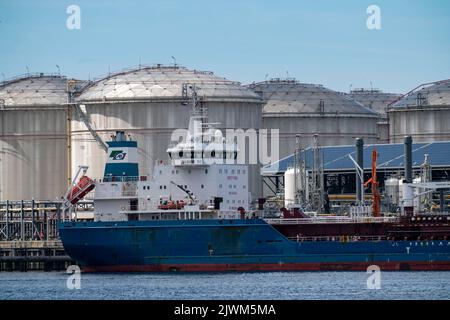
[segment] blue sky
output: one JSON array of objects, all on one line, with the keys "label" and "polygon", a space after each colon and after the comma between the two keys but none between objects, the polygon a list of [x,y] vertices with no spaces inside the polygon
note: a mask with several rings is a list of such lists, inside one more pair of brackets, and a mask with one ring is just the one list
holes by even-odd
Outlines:
[{"label": "blue sky", "polygon": [[[62,68],[60,72],[70,77],[85,79],[104,75],[108,70],[115,71],[142,63],[171,63],[174,55],[178,63],[193,69],[213,71],[218,75],[244,83],[263,80],[267,77],[294,77],[302,82],[319,83],[336,90],[348,91],[350,86],[369,88],[372,82],[374,87],[391,92],[406,92],[421,83],[450,78],[450,0],[377,0],[307,1],[222,0],[182,1],[166,0],[156,1],[118,0],[114,1],[48,0],[33,1],[13,0],[0,0],[0,80],[25,73],[27,65],[31,72],[57,72],[56,63]],[[366,27],[367,7],[373,3],[381,8],[381,30],[370,30]],[[81,10],[81,30],[66,29],[67,6],[77,4]]]}]

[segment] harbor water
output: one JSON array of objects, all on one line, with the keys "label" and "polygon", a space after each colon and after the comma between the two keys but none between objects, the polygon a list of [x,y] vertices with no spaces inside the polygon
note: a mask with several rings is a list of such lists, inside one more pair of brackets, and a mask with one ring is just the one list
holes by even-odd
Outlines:
[{"label": "harbor water", "polygon": [[86,300],[99,299],[169,299],[205,300],[262,299],[276,300],[280,299],[295,300],[333,299],[356,300],[376,300],[411,299],[415,300],[438,299],[450,300],[450,272],[381,272],[378,289],[368,284],[368,280],[371,275],[364,272],[269,272],[239,273],[157,274],[153,273],[143,274],[80,274],[80,288],[68,288],[67,283],[70,275],[63,272],[0,272],[0,300],[17,299]]}]

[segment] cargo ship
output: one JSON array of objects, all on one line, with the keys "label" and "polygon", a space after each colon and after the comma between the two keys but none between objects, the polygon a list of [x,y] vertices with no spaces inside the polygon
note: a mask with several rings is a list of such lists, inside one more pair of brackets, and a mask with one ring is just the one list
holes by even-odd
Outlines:
[{"label": "cargo ship", "polygon": [[[398,216],[369,215],[347,216],[309,216],[297,207],[281,208],[278,216],[267,217],[261,207],[252,208],[248,185],[248,167],[237,162],[238,146],[229,142],[207,122],[206,110],[196,102],[193,93],[193,108],[188,129],[182,141],[171,145],[167,150],[170,161],[157,161],[152,176],[139,176],[137,142],[127,138],[124,132],[118,132],[108,144],[108,153],[103,178],[90,180],[84,173],[79,182],[67,191],[66,197],[67,209],[94,188],[95,221],[75,221],[74,216],[59,224],[59,235],[67,253],[88,272],[163,272],[272,271],[318,271],[343,270],[350,271],[365,270],[373,264],[384,270],[450,270],[450,214],[422,214],[412,212],[414,184],[404,183],[404,209]],[[450,184],[442,182],[429,188],[448,188]]]}]

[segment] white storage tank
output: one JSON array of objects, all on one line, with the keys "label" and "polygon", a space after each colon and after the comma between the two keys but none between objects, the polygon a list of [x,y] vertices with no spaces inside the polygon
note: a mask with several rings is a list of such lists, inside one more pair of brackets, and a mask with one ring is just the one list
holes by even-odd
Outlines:
[{"label": "white storage tank", "polygon": [[399,179],[395,177],[391,177],[385,180],[385,195],[388,200],[389,203],[393,205],[399,205],[400,203],[400,179]]},{"label": "white storage tank", "polygon": [[284,174],[284,204],[286,208],[290,207],[291,205],[295,204],[295,196],[296,192],[295,179],[295,172],[294,168],[289,168],[291,169],[286,170]]},{"label": "white storage tank", "polygon": [[292,154],[296,147],[296,136],[301,135],[300,143],[303,148],[311,147],[313,134],[318,134],[321,146],[345,145],[353,144],[356,137],[363,138],[366,144],[378,142],[378,131],[377,124],[380,117],[376,112],[355,101],[344,94],[326,88],[321,85],[300,83],[294,79],[272,79],[267,81],[252,84],[247,87],[261,95],[264,101],[263,116],[263,128],[270,129],[279,129],[280,135],[280,141],[279,154],[281,158]]},{"label": "white storage tank", "polygon": [[[107,142],[115,131],[124,131],[138,142],[138,150],[140,175],[152,175],[154,165],[157,160],[168,160],[167,150],[172,133],[176,129],[187,128],[192,105],[182,104],[183,100],[182,93],[184,84],[196,85],[198,97],[203,101],[203,106],[207,108],[208,122],[217,123],[216,128],[221,129],[225,135],[225,129],[254,129],[258,132],[261,127],[262,102],[259,96],[236,82],[219,77],[210,72],[193,70],[178,66],[169,66],[155,65],[116,73],[91,83],[82,90],[75,100],[84,115],[74,112],[71,126],[72,156],[72,175],[79,165],[89,165],[89,175],[96,177],[102,177],[106,155],[85,124],[87,120],[95,134]],[[260,164],[249,166],[249,190],[254,198],[259,196],[262,188],[262,182],[260,176]]]},{"label": "white storage tank", "polygon": [[55,200],[63,196],[68,186],[67,153],[67,79],[59,75],[48,75],[40,73],[16,78],[5,82],[0,85],[0,200],[28,200],[33,198],[37,200]]},{"label": "white storage tank", "polygon": [[405,95],[395,103],[389,107],[388,113],[390,128],[390,143],[402,143],[405,135],[411,135],[414,142],[422,142],[445,141],[450,140],[450,132],[449,128],[450,118],[450,80],[446,80],[422,85]]}]

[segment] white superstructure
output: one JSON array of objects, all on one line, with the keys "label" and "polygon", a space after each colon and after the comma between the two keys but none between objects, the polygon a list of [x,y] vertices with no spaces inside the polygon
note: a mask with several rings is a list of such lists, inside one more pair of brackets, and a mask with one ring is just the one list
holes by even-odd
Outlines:
[{"label": "white superstructure", "polygon": [[108,157],[104,177],[96,181],[95,194],[95,221],[104,221],[170,219],[238,218],[248,211],[251,197],[249,191],[248,166],[236,163],[238,151],[236,144],[227,142],[219,130],[215,130],[207,121],[206,110],[197,104],[196,99],[195,86],[192,86],[192,98],[193,110],[188,129],[181,142],[170,145],[167,151],[171,161],[159,161],[155,164],[152,176],[139,176],[136,159],[137,145],[135,141],[127,141],[123,132],[118,132],[113,141],[108,143]]}]

